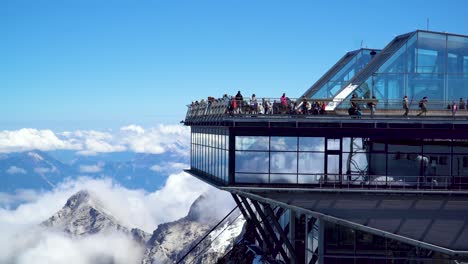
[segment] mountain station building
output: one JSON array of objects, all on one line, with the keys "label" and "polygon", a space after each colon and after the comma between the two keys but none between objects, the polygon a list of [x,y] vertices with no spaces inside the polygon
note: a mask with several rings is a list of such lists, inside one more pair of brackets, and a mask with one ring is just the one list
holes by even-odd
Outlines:
[{"label": "mountain station building", "polygon": [[[232,100],[210,100],[189,105],[184,124],[191,127],[191,167],[186,171],[195,177],[230,193],[247,221],[254,226],[255,245],[275,263],[457,263],[468,262],[468,114],[466,102],[468,95],[468,36],[446,33],[418,30],[395,37],[384,49],[361,49],[348,52],[297,100],[288,99],[288,106],[282,110],[281,98],[269,98],[259,101],[259,105],[269,102],[277,111],[259,113],[249,108],[249,100],[237,103],[237,107],[245,109],[234,112],[229,111]],[[298,114],[299,103],[320,103],[323,114]],[[405,95],[407,103],[408,116],[403,116]],[[354,108],[359,110],[359,115],[350,113]],[[424,111],[420,105],[425,96]]]}]

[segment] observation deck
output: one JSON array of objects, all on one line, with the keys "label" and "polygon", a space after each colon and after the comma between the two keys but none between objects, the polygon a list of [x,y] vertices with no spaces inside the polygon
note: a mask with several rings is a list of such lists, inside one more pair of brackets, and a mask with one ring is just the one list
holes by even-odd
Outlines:
[{"label": "observation deck", "polygon": [[[184,124],[192,127],[192,166],[189,172],[220,186],[254,187],[338,189],[412,190],[457,191],[468,192],[468,111],[460,108],[454,115],[452,109],[446,109],[452,103],[441,101],[432,101],[427,104],[427,111],[424,116],[416,116],[420,111],[417,103],[409,103],[409,115],[404,117],[401,102],[366,99],[354,100],[362,106],[360,115],[349,115],[348,108],[350,101],[342,103],[332,111],[321,110],[301,112],[302,99],[289,99],[290,105],[284,110],[276,103],[281,99],[269,98],[258,104],[262,112],[252,110],[248,101],[239,104],[243,106],[236,110],[229,109],[229,102],[221,100],[208,103],[194,104],[189,106]],[[204,161],[205,154],[209,154],[212,161],[223,159],[222,163],[213,166],[222,165],[221,176]],[[306,99],[313,104],[338,104],[330,100],[321,99]],[[376,102],[376,111],[372,114],[368,106],[369,102]],[[267,103],[273,108],[269,113],[261,105]]]}]

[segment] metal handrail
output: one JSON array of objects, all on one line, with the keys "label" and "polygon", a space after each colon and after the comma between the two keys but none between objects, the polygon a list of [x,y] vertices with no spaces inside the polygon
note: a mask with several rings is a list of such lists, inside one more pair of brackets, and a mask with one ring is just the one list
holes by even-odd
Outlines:
[{"label": "metal handrail", "polygon": [[[256,100],[257,111],[250,106],[254,103],[249,99],[245,99],[240,102],[236,101],[239,106],[235,109],[230,109],[231,100],[218,99],[213,101],[202,101],[199,103],[193,103],[187,106],[188,108],[186,116],[186,120],[202,118],[208,121],[228,116],[241,115],[245,114],[252,115],[278,115],[301,114],[303,100],[307,100],[311,106],[318,101],[320,108],[323,103],[328,105],[333,104],[337,105],[336,109],[332,112],[339,115],[348,115],[339,112],[343,110],[347,110],[350,107],[351,99],[339,100],[331,98],[289,98],[288,109],[281,109],[280,98],[262,98]],[[359,107],[363,110],[369,109],[368,102],[375,102],[377,111],[390,116],[400,116],[403,108],[403,99],[385,99],[359,98],[355,100],[359,103]],[[438,111],[438,116],[452,116],[452,109],[446,109],[452,105],[453,100],[429,100],[426,105],[427,110],[431,112]],[[415,110],[419,109],[419,100],[413,100],[408,102],[409,110]],[[458,112],[463,111],[467,111],[468,105],[465,103],[465,109],[458,109]],[[308,114],[313,114],[313,110],[309,110]],[[263,111],[258,111],[258,109],[263,109]],[[268,105],[270,110],[267,111]],[[395,112],[397,110],[401,111]]]},{"label": "metal handrail", "polygon": [[[361,173],[355,173],[353,172],[348,174],[315,173],[311,174],[305,173],[300,175],[311,177],[308,182],[300,183],[298,181],[297,174],[290,174],[292,181],[288,182],[288,184],[301,185],[315,185],[321,188],[329,188],[338,189],[362,187],[360,188],[387,189],[408,189],[441,190],[468,189],[468,181],[464,182],[461,180],[466,178],[466,176],[442,175],[425,175],[403,176],[381,175],[369,175]],[[253,181],[248,184],[277,184],[274,182],[257,182]],[[236,184],[244,184],[246,183],[236,181]],[[245,173],[253,176],[256,173]],[[280,181],[284,184],[284,179]]]}]

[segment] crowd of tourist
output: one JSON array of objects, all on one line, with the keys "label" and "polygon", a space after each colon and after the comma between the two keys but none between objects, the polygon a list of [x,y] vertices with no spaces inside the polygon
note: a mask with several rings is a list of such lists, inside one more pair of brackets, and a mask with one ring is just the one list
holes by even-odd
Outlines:
[{"label": "crowd of tourist", "polygon": [[[222,98],[215,98],[210,96],[206,99],[198,101],[192,102],[192,107],[203,110],[202,114],[210,114],[213,105],[222,109],[221,114],[240,115],[244,114],[255,115],[259,114],[270,115],[284,114],[289,115],[322,115],[326,113],[326,102],[312,100],[304,96],[295,100],[288,98],[284,92],[278,100],[267,98],[258,99],[254,93],[249,97],[245,99],[239,90],[236,95],[231,96],[224,94]],[[378,100],[375,96],[366,99],[358,98],[357,94],[353,94],[350,101],[350,107],[347,114],[360,118],[362,114],[361,103],[366,104],[372,118],[376,112]],[[447,110],[451,111],[453,118],[459,110],[468,110],[468,98],[465,102],[461,97],[458,103],[455,101],[447,105]],[[428,109],[428,97],[425,96],[418,102],[419,112],[416,116],[426,116]],[[402,102],[402,107],[404,111],[403,116],[408,118],[411,102],[408,101],[408,97],[404,96]]]},{"label": "crowd of tourist", "polygon": [[312,101],[304,96],[299,99],[295,100],[288,98],[284,92],[278,100],[272,100],[268,98],[257,99],[256,95],[254,94],[248,98],[244,98],[239,90],[236,95],[231,96],[224,94],[222,98],[216,98],[209,96],[207,100],[203,99],[199,101],[192,102],[192,106],[198,106],[205,107],[204,114],[209,113],[213,105],[221,105],[225,108],[223,113],[232,115],[241,114],[262,114],[269,115],[273,114],[275,115],[279,114],[296,115],[322,115],[326,113],[325,109],[326,102]]}]

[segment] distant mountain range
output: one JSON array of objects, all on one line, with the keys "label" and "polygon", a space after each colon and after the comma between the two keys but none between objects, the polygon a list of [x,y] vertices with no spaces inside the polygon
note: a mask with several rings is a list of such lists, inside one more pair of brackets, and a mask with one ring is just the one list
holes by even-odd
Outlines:
[{"label": "distant mountain range", "polygon": [[[210,203],[209,199],[202,195],[193,203],[187,216],[176,221],[159,225],[152,235],[146,233],[140,229],[127,227],[123,225],[111,215],[107,211],[93,194],[87,191],[80,191],[69,198],[62,209],[41,224],[46,230],[62,232],[71,237],[83,237],[98,234],[107,234],[116,232],[125,235],[131,240],[138,242],[145,253],[142,258],[141,264],[165,263],[174,263],[189,251],[195,243],[205,235],[220,219],[207,219],[201,208],[207,208],[203,203]],[[244,221],[241,217],[232,221],[224,223],[214,230],[213,234],[207,237],[200,246],[195,249],[182,263],[216,263],[217,259],[225,254],[242,234]]]},{"label": "distant mountain range", "polygon": [[0,192],[10,192],[20,189],[51,189],[57,184],[67,178],[74,178],[85,175],[96,178],[106,176],[111,178],[127,188],[140,188],[149,191],[153,191],[162,186],[168,176],[172,173],[179,172],[187,166],[188,161],[187,157],[183,157],[172,153],[158,154],[140,154],[128,152],[118,153],[110,153],[93,156],[82,156],[76,155],[72,152],[46,152],[36,150],[30,151],[0,155]]}]

